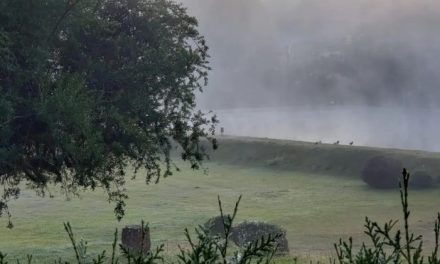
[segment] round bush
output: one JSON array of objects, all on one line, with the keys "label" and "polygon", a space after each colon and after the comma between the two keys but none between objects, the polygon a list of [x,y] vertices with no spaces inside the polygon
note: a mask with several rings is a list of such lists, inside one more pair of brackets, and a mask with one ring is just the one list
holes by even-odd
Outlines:
[{"label": "round bush", "polygon": [[376,156],[367,161],[361,173],[361,176],[364,182],[365,182],[370,186],[374,188],[385,189],[398,188],[398,185],[403,167],[401,163],[397,160],[389,157],[381,156]]},{"label": "round bush", "polygon": [[234,227],[230,238],[236,245],[241,247],[246,245],[248,243],[253,242],[259,239],[263,236],[267,237],[269,234],[274,235],[279,234],[283,234],[277,241],[278,247],[277,254],[285,254],[289,252],[288,241],[286,235],[286,231],[280,227],[276,225],[262,222],[248,222],[246,221]]},{"label": "round bush", "polygon": [[420,189],[429,188],[433,186],[434,184],[433,178],[426,172],[424,171],[416,171],[416,172],[410,175],[409,184],[410,188]]},{"label": "round bush", "polygon": [[[221,215],[215,217],[213,217],[208,220],[204,225],[204,227],[208,230],[211,235],[217,235],[223,238],[225,237],[224,230],[224,226],[223,221]],[[226,215],[224,217],[226,222],[227,220],[228,222],[228,216]]]}]

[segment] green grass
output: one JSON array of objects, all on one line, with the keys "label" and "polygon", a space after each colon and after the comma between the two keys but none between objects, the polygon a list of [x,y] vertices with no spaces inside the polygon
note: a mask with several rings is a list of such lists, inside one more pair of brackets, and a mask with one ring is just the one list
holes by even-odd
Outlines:
[{"label": "green grass", "polygon": [[[62,223],[66,221],[70,221],[77,236],[88,240],[91,252],[105,249],[109,250],[114,230],[128,224],[138,224],[142,219],[150,223],[153,245],[164,243],[167,254],[176,253],[178,243],[184,243],[183,231],[185,227],[191,228],[203,223],[209,218],[218,214],[217,195],[221,196],[225,209],[231,210],[238,196],[243,193],[243,199],[239,209],[238,222],[245,220],[260,220],[278,224],[287,230],[291,256],[299,256],[301,260],[326,260],[333,252],[333,244],[341,237],[353,236],[358,243],[362,236],[364,219],[367,215],[371,218],[380,222],[401,217],[398,190],[388,191],[377,191],[369,189],[359,178],[357,174],[345,175],[350,177],[330,177],[320,171],[315,172],[262,163],[261,153],[253,152],[259,164],[248,164],[244,162],[227,162],[226,158],[213,160],[205,165],[209,170],[208,174],[187,169],[167,179],[162,179],[158,185],[145,185],[141,176],[127,186],[130,197],[125,218],[119,224],[115,219],[112,205],[107,203],[105,194],[101,191],[83,193],[80,199],[74,198],[68,201],[58,193],[54,199],[37,197],[26,190],[20,199],[10,204],[15,227],[11,230],[5,228],[7,222],[5,218],[0,218],[0,250],[11,256],[22,256],[31,253],[42,263],[54,260],[58,256],[68,259],[74,256]],[[431,232],[435,215],[439,207],[440,190],[435,188],[430,190],[410,192],[411,218],[415,232],[424,234],[429,247],[433,238]],[[243,157],[250,156],[250,151],[243,150]],[[336,146],[327,146],[331,148],[340,148]]]}]

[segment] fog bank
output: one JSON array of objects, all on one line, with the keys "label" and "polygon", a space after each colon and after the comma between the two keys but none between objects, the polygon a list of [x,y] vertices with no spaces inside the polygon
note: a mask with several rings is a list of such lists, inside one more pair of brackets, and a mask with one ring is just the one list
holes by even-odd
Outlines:
[{"label": "fog bank", "polygon": [[[432,0],[182,0],[188,7],[190,13],[199,19],[201,32],[205,35],[210,49],[212,70],[209,85],[197,100],[202,108],[225,110],[248,108],[273,108],[266,111],[249,110],[244,113],[253,120],[219,112],[221,120],[231,133],[281,138],[289,138],[307,140],[353,140],[361,144],[439,150],[438,110],[440,106],[440,37],[438,30],[440,24],[440,1]],[[267,122],[275,122],[269,127],[258,128],[257,119],[262,127]],[[278,107],[295,108],[286,112]]]},{"label": "fog bank", "polygon": [[355,145],[436,151],[440,151],[440,142],[438,138],[440,134],[440,126],[430,120],[436,120],[440,114],[440,110],[432,110],[421,108],[404,109],[397,107],[375,107],[361,106],[348,109],[344,106],[308,108],[303,107],[299,108],[286,107],[282,108],[248,108],[216,111],[221,121],[220,127],[224,127],[225,135],[264,137],[315,142],[322,141],[322,143],[332,144],[338,141],[343,145],[348,145],[351,141]]}]

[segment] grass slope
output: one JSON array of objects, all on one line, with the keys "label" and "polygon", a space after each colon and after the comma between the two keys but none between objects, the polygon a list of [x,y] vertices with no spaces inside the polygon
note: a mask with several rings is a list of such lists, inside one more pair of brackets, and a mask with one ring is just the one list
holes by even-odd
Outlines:
[{"label": "grass slope", "polygon": [[425,170],[431,174],[434,178],[439,178],[440,174],[440,153],[422,151],[378,148],[354,146],[326,144],[317,144],[304,142],[284,140],[277,140],[264,138],[226,137],[219,137],[220,148],[211,155],[211,160],[223,164],[231,164],[247,166],[267,167],[268,168],[338,176],[359,177],[361,171],[366,161],[370,158],[379,155],[384,155],[393,157],[401,161],[410,171]]}]

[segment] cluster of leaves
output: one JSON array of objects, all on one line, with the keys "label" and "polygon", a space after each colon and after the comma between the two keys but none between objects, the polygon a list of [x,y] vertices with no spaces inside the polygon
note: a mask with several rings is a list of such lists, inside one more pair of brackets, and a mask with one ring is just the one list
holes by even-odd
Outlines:
[{"label": "cluster of leaves", "polygon": [[195,94],[206,85],[208,70],[208,48],[203,37],[197,30],[197,20],[187,14],[183,6],[168,0],[5,0],[0,3],[0,184],[3,188],[0,194],[0,215],[5,214],[9,216],[8,201],[19,197],[19,184],[24,181],[40,195],[49,194],[48,185],[59,185],[66,194],[78,194],[79,190],[86,189],[105,188],[110,200],[116,203],[115,213],[119,219],[123,216],[126,196],[124,188],[126,168],[132,166],[137,170],[145,168],[147,182],[171,175],[176,168],[172,162],[170,153],[174,146],[179,147],[183,159],[190,162],[192,168],[198,168],[206,155],[200,143],[206,137],[215,147],[214,128],[216,118],[196,111]]},{"label": "cluster of leaves", "polygon": [[[255,263],[270,264],[277,250],[277,240],[282,234],[262,236],[256,240],[246,244],[239,251],[235,251],[231,255],[228,251],[229,247],[228,243],[231,235],[232,227],[234,220],[236,216],[241,198],[241,195],[235,205],[234,211],[232,215],[224,215],[220,198],[218,198],[219,207],[224,227],[224,235],[212,235],[207,228],[200,226],[195,229],[196,239],[192,238],[188,229],[185,229],[185,235],[190,246],[190,248],[186,250],[180,247],[180,252],[177,256],[177,263],[184,264],[246,264]],[[87,255],[87,243],[83,240],[77,242],[71,227],[70,223],[65,223],[64,226],[74,250],[77,264],[102,264],[107,263],[114,264],[118,264],[120,260],[116,255],[116,249],[118,234],[118,230],[115,231],[112,246],[112,253],[110,258],[107,257],[105,251],[93,258]],[[154,251],[142,252],[132,252],[120,244],[121,256],[124,263],[143,264],[149,264],[164,263],[164,245],[160,245]],[[0,264],[9,264],[6,260],[6,256],[0,252]],[[149,228],[142,223],[143,236]],[[32,264],[32,255],[27,255],[27,263]],[[54,263],[59,264],[69,264],[59,259]]]},{"label": "cluster of leaves", "polygon": [[[409,217],[410,215],[408,197],[408,187],[410,180],[410,174],[404,169],[402,173],[402,180],[399,185],[400,189],[400,198],[403,212],[404,228],[403,233],[399,228],[394,232],[394,228],[398,221],[390,221],[381,226],[377,222],[371,221],[367,216],[365,227],[365,234],[371,239],[369,246],[364,242],[358,252],[353,251],[353,242],[351,237],[348,242],[340,240],[337,244],[334,245],[337,255],[337,259],[340,264],[386,264],[390,263],[397,264],[403,263],[414,264],[420,264],[424,263],[433,264],[440,264],[440,259],[438,256],[440,225],[440,213],[438,214],[434,224],[435,244],[434,249],[426,261],[425,257],[422,253],[423,247],[423,240],[421,235],[417,236],[409,231]],[[332,263],[336,263],[335,259]]]}]

